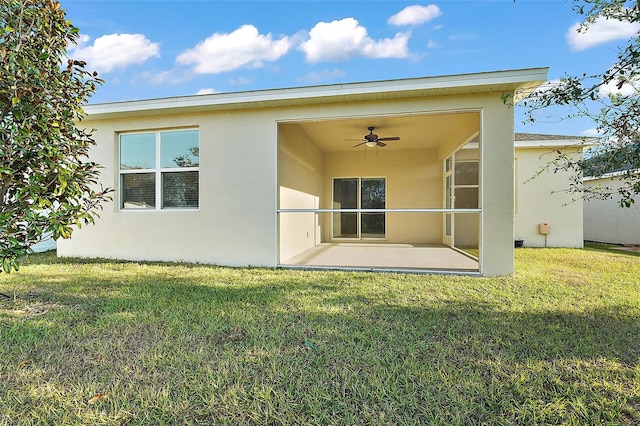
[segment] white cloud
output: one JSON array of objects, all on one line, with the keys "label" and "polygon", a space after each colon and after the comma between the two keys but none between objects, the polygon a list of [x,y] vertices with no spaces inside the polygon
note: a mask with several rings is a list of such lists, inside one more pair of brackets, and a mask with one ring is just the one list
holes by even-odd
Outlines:
[{"label": "white cloud", "polygon": [[202,88],[196,92],[196,95],[215,94],[219,92],[212,88]]},{"label": "white cloud", "polygon": [[309,39],[299,44],[299,49],[305,53],[307,62],[314,63],[325,61],[344,61],[357,56],[372,58],[405,58],[408,54],[407,44],[410,33],[397,33],[394,37],[375,41],[368,36],[366,28],[360,25],[355,18],[346,18],[338,21],[326,22],[319,22],[309,31]]},{"label": "white cloud", "polygon": [[[626,81],[618,88],[618,81],[612,81],[606,84],[602,85],[599,89],[598,95],[601,97],[607,97],[611,95],[632,96],[636,95],[640,86],[640,77],[629,81]],[[555,79],[546,82],[537,87],[531,94],[531,98],[535,98],[536,96],[540,96],[553,89],[561,89],[566,90],[564,88],[567,83],[560,79]],[[586,79],[583,84],[588,83],[585,87],[591,87],[590,83]],[[598,83],[594,81],[593,84]]]},{"label": "white cloud", "polygon": [[79,43],[76,47],[71,47],[69,54],[72,58],[87,61],[87,69],[95,69],[106,74],[118,68],[125,68],[130,65],[143,63],[150,58],[160,56],[158,43],[154,43],[149,40],[142,34],[111,34],[99,37],[94,41],[92,45],[88,45],[90,38],[86,36],[81,37]]},{"label": "white cloud", "polygon": [[194,65],[194,71],[199,74],[214,74],[246,67],[260,68],[264,61],[275,61],[287,53],[291,47],[291,42],[287,36],[274,41],[271,34],[261,35],[253,25],[244,25],[230,33],[216,33],[199,43],[195,47],[180,54],[176,59],[177,63],[185,65]]},{"label": "white cloud", "polygon": [[580,24],[576,23],[567,31],[566,38],[571,50],[576,51],[580,51],[615,40],[627,39],[635,35],[640,29],[640,23],[635,23],[623,22],[611,19],[598,18],[594,23],[590,24],[585,31],[579,32]]},{"label": "white cloud", "polygon": [[[526,96],[526,100],[534,101],[538,100],[544,96],[547,92],[552,90],[558,88],[562,87],[565,83],[560,79],[555,79],[543,83],[538,86]],[[528,88],[525,88],[525,92],[529,90]]]},{"label": "white cloud", "polygon": [[591,128],[589,129],[584,130],[581,132],[581,136],[590,137],[597,137],[601,136],[600,132],[595,128]]},{"label": "white cloud", "polygon": [[541,84],[535,89],[533,93],[543,93],[561,86],[565,84],[561,79],[553,79]]},{"label": "white cloud", "polygon": [[599,95],[602,97],[607,97],[613,95],[619,95],[627,97],[632,96],[638,94],[637,87],[640,87],[640,79],[637,78],[630,81],[625,82],[619,87],[619,81],[612,81],[600,87]]},{"label": "white cloud", "polygon": [[434,19],[443,14],[439,7],[433,4],[427,6],[413,5],[407,7],[398,13],[392,16],[388,19],[388,23],[395,26],[416,25],[422,24]]},{"label": "white cloud", "polygon": [[438,43],[432,40],[429,40],[427,44],[427,48],[432,49],[437,48],[439,47]]}]

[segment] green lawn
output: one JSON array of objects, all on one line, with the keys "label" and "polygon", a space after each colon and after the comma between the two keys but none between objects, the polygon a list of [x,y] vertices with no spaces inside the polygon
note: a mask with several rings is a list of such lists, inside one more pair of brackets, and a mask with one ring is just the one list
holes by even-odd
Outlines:
[{"label": "green lawn", "polygon": [[517,272],[513,277],[491,278],[230,268],[183,265],[71,260],[58,260],[50,253],[32,256],[18,273],[0,274],[0,291],[16,298],[0,301],[0,425],[56,424],[99,425],[226,424],[286,425],[545,424],[640,424],[640,257],[599,246],[583,250],[559,249],[516,249]]}]

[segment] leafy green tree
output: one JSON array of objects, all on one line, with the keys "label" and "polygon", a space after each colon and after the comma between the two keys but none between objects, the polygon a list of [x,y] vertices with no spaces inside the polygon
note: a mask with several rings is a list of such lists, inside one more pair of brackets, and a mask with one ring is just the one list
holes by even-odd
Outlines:
[{"label": "leafy green tree", "polygon": [[[573,160],[559,152],[557,157],[548,165],[547,169],[570,171],[573,178],[567,191],[585,199],[619,197],[619,205],[629,208],[640,191],[640,142],[640,33],[636,32],[624,45],[619,47],[615,63],[601,73],[564,77],[556,84],[533,93],[525,102],[527,122],[536,122],[535,115],[539,110],[555,106],[568,107],[568,113],[562,118],[586,117],[594,122],[601,141],[593,151],[593,155],[582,160]],[[640,0],[574,0],[573,9],[585,18],[577,31],[584,32],[601,20],[640,24]],[[582,186],[582,175],[599,176],[616,171],[623,185],[618,189],[607,187],[590,190]]]},{"label": "leafy green tree", "polygon": [[31,251],[32,246],[50,233],[54,239],[70,237],[73,228],[94,222],[103,203],[110,199],[109,190],[98,186],[99,166],[88,159],[88,149],[95,144],[90,132],[75,126],[84,117],[83,106],[101,82],[96,73],[86,71],[84,62],[71,59],[66,56],[67,46],[78,41],[79,31],[69,20],[58,2],[51,0],[0,0],[0,260],[0,271],[10,272],[19,268],[20,259]]}]

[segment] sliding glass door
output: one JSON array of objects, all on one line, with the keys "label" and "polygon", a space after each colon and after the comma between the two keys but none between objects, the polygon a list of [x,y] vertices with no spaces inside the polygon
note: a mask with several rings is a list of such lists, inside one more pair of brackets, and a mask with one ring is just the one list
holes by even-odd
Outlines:
[{"label": "sliding glass door", "polygon": [[349,210],[349,211],[333,213],[333,229],[332,238],[337,239],[384,239],[386,234],[386,216],[384,212],[376,213],[369,210],[386,209],[386,178],[334,178],[333,183],[333,209]]}]

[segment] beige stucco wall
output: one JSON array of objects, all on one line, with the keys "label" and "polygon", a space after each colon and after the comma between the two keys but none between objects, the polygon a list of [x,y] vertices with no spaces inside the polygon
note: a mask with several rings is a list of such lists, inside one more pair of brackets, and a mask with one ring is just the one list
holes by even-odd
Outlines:
[{"label": "beige stucco wall", "polygon": [[[275,264],[276,232],[275,213],[276,205],[276,144],[276,127],[272,116],[262,111],[253,111],[248,114],[225,113],[185,115],[181,114],[83,123],[88,127],[99,129],[93,134],[98,145],[91,150],[92,159],[104,166],[100,180],[107,187],[118,188],[117,145],[117,132],[197,126],[200,130],[200,205],[197,211],[119,211],[117,201],[107,205],[94,226],[84,227],[73,234],[72,239],[59,242],[58,255],[114,258],[136,260],[187,261],[236,266],[253,265],[271,265]],[[118,200],[119,194],[116,189],[114,200]]]},{"label": "beige stucco wall", "polygon": [[[278,173],[279,209],[316,209],[320,207],[323,179],[323,161],[322,154],[319,149],[295,123],[279,125]],[[303,212],[301,213],[280,213],[279,218],[279,261],[284,261],[315,246],[321,242],[319,219],[314,212]]]},{"label": "beige stucco wall", "polygon": [[[620,244],[640,244],[640,197],[635,198],[635,203],[628,208],[621,208],[618,203],[618,198],[614,197],[615,198],[604,200],[595,199],[584,202],[584,240]],[[621,187],[619,179],[603,178],[601,179],[591,179],[584,181],[585,187],[597,188],[599,186],[617,188]]]},{"label": "beige stucco wall", "polygon": [[483,211],[481,222],[482,248],[480,255],[481,268],[486,275],[503,275],[512,273],[514,269],[514,248],[513,240],[514,218],[514,148],[513,144],[514,126],[513,109],[505,104],[499,96],[494,96],[485,106],[483,113],[483,124],[481,134],[481,207]]},{"label": "beige stucco wall", "polygon": [[[552,247],[568,247],[579,248],[583,247],[583,229],[582,225],[583,209],[583,204],[581,199],[573,201],[573,196],[564,192],[568,187],[570,173],[561,171],[545,171],[538,175],[539,169],[544,166],[556,156],[556,148],[516,148],[516,202],[515,227],[514,238],[523,239],[525,247]],[[549,223],[550,231],[545,240],[545,236],[538,231],[540,223]],[[574,159],[581,159],[581,151],[565,152]]]},{"label": "beige stucco wall", "polygon": [[[442,208],[442,164],[437,155],[437,149],[390,151],[370,149],[365,156],[364,148],[350,152],[324,153],[324,187],[323,208],[332,209],[332,179],[348,177],[381,177],[386,179],[386,208]],[[386,241],[390,243],[442,243],[442,214],[416,213],[387,213],[386,226]],[[323,241],[331,241],[331,214],[326,214],[323,218]]]},{"label": "beige stucco wall", "polygon": [[[483,118],[481,132],[482,148],[481,157],[486,160],[481,172],[483,217],[481,225],[484,243],[480,261],[484,275],[502,275],[513,273],[513,109],[502,101],[502,93],[486,93],[466,96],[452,96],[391,100],[383,102],[345,103],[289,108],[239,109],[232,111],[183,115],[177,113],[128,119],[85,121],[82,126],[99,129],[94,133],[97,145],[91,152],[92,159],[105,166],[100,181],[106,186],[118,188],[117,151],[117,132],[128,131],[166,129],[194,126],[200,128],[200,208],[195,211],[119,211],[117,202],[108,204],[95,225],[85,227],[74,233],[72,239],[59,242],[58,253],[62,256],[83,256],[143,260],[179,260],[237,266],[276,266],[278,261],[277,204],[279,190],[277,183],[278,123],[299,120],[324,119],[470,110],[480,111]],[[434,154],[425,152],[422,156],[429,159],[424,173],[437,180],[435,163],[430,162]],[[423,238],[431,238],[440,231],[439,225],[422,227]],[[314,193],[317,189],[317,177],[310,172],[308,179]],[[311,197],[305,194],[300,197],[300,204],[311,204]],[[318,154],[309,153],[309,157],[317,166]],[[426,194],[425,205],[432,202]],[[440,160],[447,152],[439,152]],[[324,167],[331,167],[325,158]],[[401,202],[390,198],[391,203]]]}]

